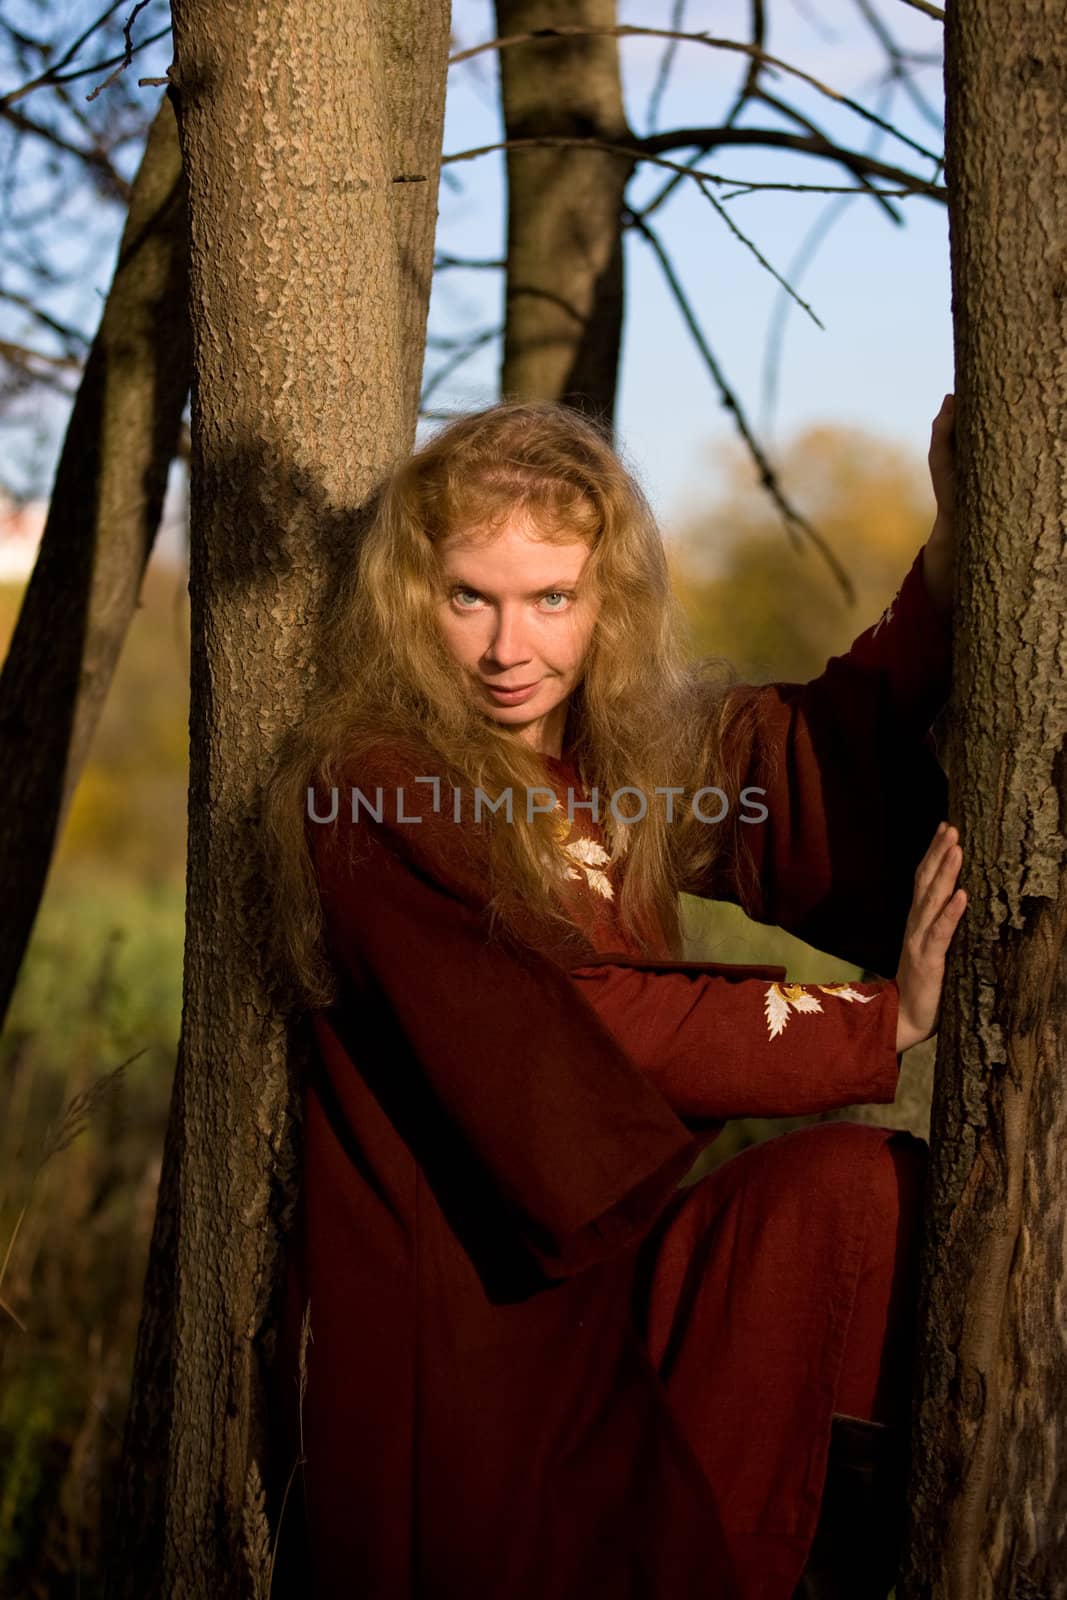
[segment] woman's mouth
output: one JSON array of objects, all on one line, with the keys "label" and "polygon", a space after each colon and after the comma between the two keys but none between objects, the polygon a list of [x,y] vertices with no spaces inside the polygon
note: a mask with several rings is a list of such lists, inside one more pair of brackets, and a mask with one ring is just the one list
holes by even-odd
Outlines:
[{"label": "woman's mouth", "polygon": [[498,704],[508,705],[519,704],[532,696],[539,686],[539,682],[535,682],[529,685],[506,689],[485,684],[484,686]]}]

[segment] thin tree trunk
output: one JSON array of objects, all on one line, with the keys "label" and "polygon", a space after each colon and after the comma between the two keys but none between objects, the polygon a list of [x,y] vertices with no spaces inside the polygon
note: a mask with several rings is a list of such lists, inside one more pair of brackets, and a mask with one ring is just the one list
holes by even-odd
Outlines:
[{"label": "thin tree trunk", "polygon": [[192,669],[189,858],[183,1028],[134,1374],[110,1594],[220,1600],[249,1591],[241,1516],[256,1509],[255,1476],[264,1466],[263,1386],[273,1337],[285,1231],[294,1201],[298,1080],[305,1038],[285,1028],[264,954],[268,897],[257,842],[259,795],[285,731],[298,722],[315,672],[318,617],[340,564],[351,563],[372,493],[392,459],[413,445],[431,268],[449,30],[448,0],[331,0],[311,9],[292,0],[174,0],[174,84],[189,193],[191,306],[194,340],[191,597]]},{"label": "thin tree trunk", "polygon": [[1067,561],[1067,185],[1064,181],[1063,107],[1067,96],[1067,46],[1061,0],[971,0],[948,9],[946,47],[947,144],[957,365],[960,585],[956,616],[952,817],[961,828],[969,906],[953,948],[937,1055],[909,1548],[902,1595],[950,1600],[1060,1596],[1067,1572],[1067,1245]]},{"label": "thin tree trunk", "polygon": [[4,885],[5,915],[0,927],[0,1022],[2,1026],[42,896],[53,854],[104,703],[141,587],[142,576],[158,530],[169,468],[178,447],[181,419],[190,384],[191,342],[188,323],[186,222],[181,160],[173,109],[164,101],[150,129],[121,242],[114,278],[71,413],[40,547],[0,679],[0,759],[5,775],[5,804],[0,816],[0,881]]},{"label": "thin tree trunk", "polygon": [[[500,388],[505,397],[559,399],[611,421],[614,417],[623,310],[623,254],[620,224],[623,195],[634,164],[616,155],[596,150],[528,147],[507,152],[508,224],[505,344]],[[524,43],[499,52],[504,121],[507,139],[553,136],[615,140],[629,137],[622,98],[617,39],[603,35]],[[562,24],[608,27],[618,24],[614,0],[496,0],[497,35],[508,36]]]}]

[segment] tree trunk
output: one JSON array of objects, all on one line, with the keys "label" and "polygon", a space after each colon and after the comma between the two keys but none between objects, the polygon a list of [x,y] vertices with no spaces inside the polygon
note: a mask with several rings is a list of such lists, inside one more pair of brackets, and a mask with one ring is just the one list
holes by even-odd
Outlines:
[{"label": "tree trunk", "polygon": [[191,346],[188,323],[186,219],[180,150],[172,107],[164,101],[150,129],[121,242],[114,278],[71,413],[40,547],[0,679],[0,757],[5,775],[5,805],[0,816],[0,878],[5,888],[5,916],[0,928],[0,1022],[2,1026],[42,896],[51,860],[104,703],[141,587],[142,576],[158,529],[169,468],[177,450],[182,414],[190,386]]},{"label": "tree trunk", "polygon": [[901,1595],[952,1600],[1062,1596],[1067,1565],[1067,1347],[1063,1302],[1067,1281],[1067,842],[1067,562],[1067,191],[1063,171],[1067,52],[1061,0],[972,0],[948,8],[946,48],[947,143],[956,344],[960,590],[956,608],[952,819],[960,826],[970,904],[953,946],[937,1055],[908,1559]]},{"label": "tree trunk", "polygon": [[448,0],[326,0],[318,8],[280,0],[266,9],[252,0],[174,0],[174,90],[189,194],[191,315],[194,335],[191,580],[192,673],[188,891],[183,1028],[136,1359],[109,1591],[112,1595],[223,1600],[250,1591],[242,1516],[247,1506],[256,1544],[258,1474],[264,1467],[263,1388],[273,1340],[285,1232],[295,1195],[299,1073],[306,1036],[285,1027],[264,952],[268,901],[256,834],[260,791],[285,731],[299,720],[315,672],[318,617],[336,571],[351,560],[373,491],[393,458],[412,447],[431,272],[449,31]]},{"label": "tree trunk", "polygon": [[[507,152],[508,215],[506,321],[501,387],[504,397],[559,399],[612,422],[615,405],[623,310],[623,253],[620,226],[622,200],[634,163],[614,154],[596,150],[528,147]],[[552,136],[612,140],[629,137],[622,98],[617,39],[605,35],[525,43],[502,50],[499,55],[505,131],[508,139]],[[497,32],[502,37],[562,24],[608,27],[617,25],[615,0],[496,0]]]}]

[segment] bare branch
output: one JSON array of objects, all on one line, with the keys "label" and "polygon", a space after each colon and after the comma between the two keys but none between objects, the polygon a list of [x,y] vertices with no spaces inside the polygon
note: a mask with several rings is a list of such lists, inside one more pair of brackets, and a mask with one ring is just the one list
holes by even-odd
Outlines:
[{"label": "bare branch", "polygon": [[443,365],[427,382],[420,398],[420,409],[436,389],[463,364],[488,343],[501,335],[503,331],[500,326],[493,326],[480,332],[463,342],[462,346],[450,360],[446,361]]},{"label": "bare branch", "polygon": [[[634,146],[593,139],[579,139],[561,136],[545,136],[505,140],[497,144],[444,156],[441,163],[473,158],[500,149],[574,146],[597,149],[631,158],[637,153],[640,158],[693,178],[709,203],[734,235],[775,279],[792,294],[792,289],[750,239],[739,229],[707,187],[708,182],[735,184],[742,180],[729,179],[656,157],[642,154],[639,140]],[[794,295],[798,303],[824,332],[824,326],[808,303]],[[771,189],[801,187],[795,186],[767,184],[755,186]]]},{"label": "bare branch", "polygon": [[609,28],[597,28],[580,25],[563,25],[536,30],[528,33],[493,39],[454,54],[448,59],[451,66],[488,50],[498,50],[520,44],[577,36],[603,35],[617,37],[652,37],[675,38],[717,49],[739,52],[805,82],[822,94],[847,108],[929,159],[940,162],[939,156],[851,98],[835,90],[806,72],[754,46],[736,40],[711,36],[704,32],[692,33],[674,30],[622,25]]},{"label": "bare branch", "polygon": [[[0,98],[0,108],[4,108],[36,89],[58,80],[56,75],[74,59],[80,50],[92,35],[102,29],[122,1],[112,0],[101,15],[71,44],[60,58],[38,77]],[[47,54],[51,47],[29,40],[42,54]]]},{"label": "bare branch", "polygon": [[[654,132],[660,108],[678,46],[679,39],[673,36],[666,44],[660,60],[656,79],[650,96],[646,119],[647,132]],[[685,12],[686,0],[674,0],[671,21],[671,31],[681,30]]]},{"label": "bare branch", "polygon": [[[697,146],[702,154],[720,146],[779,148],[836,161],[858,176],[879,177],[906,187],[908,192],[944,200],[948,194],[944,188],[894,165],[880,161],[872,155],[835,144],[817,130],[806,136],[782,129],[745,127],[741,128],[683,128],[648,136],[638,141],[639,148],[648,156],[659,155],[665,150]],[[800,115],[760,90],[756,94],[802,122]],[[746,181],[722,178],[723,182],[734,183]],[[943,158],[937,157],[938,168]]]},{"label": "bare branch", "polygon": [[[771,433],[779,370],[782,358],[785,330],[791,307],[787,297],[779,296],[769,319],[761,379],[761,430],[768,438]],[[822,211],[803,239],[787,270],[791,281],[797,281],[803,274],[831,229],[845,213],[853,197],[843,195]],[[879,108],[888,107],[892,90],[890,86],[884,86]],[[876,129],[872,135],[869,155],[874,155],[881,136]]]},{"label": "bare branch", "polygon": [[0,338],[0,357],[33,377],[40,376],[30,367],[30,362],[40,362],[50,367],[58,369],[79,370],[83,364],[78,357],[71,355],[53,355]]},{"label": "bare branch", "polygon": [[757,88],[756,95],[761,101],[808,130],[811,135],[826,147],[825,153],[828,157],[831,150],[835,152],[832,158],[839,161],[856,177],[858,181],[876,200],[891,220],[899,226],[904,221],[899,210],[888,201],[870,181],[864,170],[864,158],[846,150],[838,152],[823,132],[812,122],[786,103],[761,88]]},{"label": "bare branch", "polygon": [[886,53],[890,64],[887,75],[890,82],[899,84],[912,101],[919,113],[933,126],[940,129],[942,125],[942,117],[928,101],[916,84],[906,63],[908,59],[869,0],[854,0],[855,5]]},{"label": "bare branch", "polygon": [[89,341],[80,331],[59,321],[43,310],[27,297],[10,290],[0,289],[0,299],[18,307],[34,317],[45,327],[55,334],[69,347],[76,344],[87,345]]},{"label": "bare branch", "polygon": [[749,58],[744,80],[737,94],[733,105],[724,120],[727,127],[733,126],[748,101],[756,95],[762,66],[763,42],[765,37],[766,23],[763,0],[751,0],[751,45],[761,54]]},{"label": "bare branch", "polygon": [[945,12],[927,0],[902,0],[902,3],[906,4],[939,22],[944,23],[945,19]]},{"label": "bare branch", "polygon": [[[125,52],[93,63],[85,67],[49,80],[54,83],[68,83],[84,77],[93,75],[125,59]],[[148,35],[132,47],[131,56],[140,53],[150,45],[163,38],[172,31],[169,24]],[[138,83],[169,82],[169,79],[158,80],[146,79]]]},{"label": "bare branch", "polygon": [[[761,382],[761,428],[766,436],[771,432],[771,417],[776,399],[778,370],[781,362],[786,322],[790,309],[789,297],[781,296],[769,319]],[[834,224],[856,196],[839,196],[831,205],[824,207],[804,237],[798,250],[789,264],[788,272],[791,279],[798,279],[814,257],[816,251]]]},{"label": "bare branch", "polygon": [[488,259],[462,258],[445,254],[437,254],[434,260],[434,269],[458,268],[465,269],[504,269],[508,263],[503,259]]},{"label": "bare branch", "polygon": [[724,202],[759,192],[770,192],[816,194],[868,195],[892,199],[901,199],[911,197],[916,191],[910,188],[876,188],[857,185],[809,184],[798,184],[763,182],[752,182],[748,180],[734,180],[734,186],[719,197]]},{"label": "bare branch", "polygon": [[638,229],[652,247],[691,334],[720,393],[723,405],[732,412],[739,431],[752,456],[760,475],[760,480],[784,518],[787,533],[795,548],[799,546],[798,529],[802,531],[823,557],[849,603],[855,603],[855,590],[851,579],[821,533],[787,500],[772,467],[749,425],[738,398],[729,385],[706,339],[665,250],[657,235],[640,216],[630,211],[626,220]]},{"label": "bare branch", "polygon": [[124,26],[124,38],[125,50],[121,60],[109,77],[86,96],[87,101],[92,101],[115,81],[123,71],[127,69],[131,63],[134,50],[131,32],[133,23],[140,12],[149,4],[151,0],[138,0]]}]

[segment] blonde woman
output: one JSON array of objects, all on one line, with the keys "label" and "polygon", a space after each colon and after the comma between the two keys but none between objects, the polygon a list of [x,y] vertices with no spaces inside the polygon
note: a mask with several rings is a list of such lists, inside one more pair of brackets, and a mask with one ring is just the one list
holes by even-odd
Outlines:
[{"label": "blonde woman", "polygon": [[[657,526],[636,481],[598,426],[563,405],[507,402],[453,421],[387,476],[369,534],[335,598],[315,703],[266,797],[280,945],[315,1033],[305,1101],[303,1181],[276,1372],[276,1504],[300,1454],[283,1524],[283,1593],[427,1600],[789,1600],[791,1594],[884,1596],[892,1579],[908,1397],[916,1225],[926,1146],[909,1136],[851,1123],[817,1124],[744,1152],[695,1184],[682,1181],[729,1117],[801,1114],[894,1097],[901,1051],[934,1031],[947,946],[964,908],[956,830],[943,825],[947,788],[927,731],[948,692],[952,577],[952,411],[949,397],[935,424],[930,459],[939,520],[886,613],[812,683],[745,686],[713,663],[691,664]],[[683,960],[678,892],[729,900],[882,977],[854,984],[789,985],[783,970]]]}]

